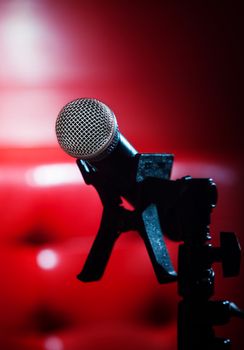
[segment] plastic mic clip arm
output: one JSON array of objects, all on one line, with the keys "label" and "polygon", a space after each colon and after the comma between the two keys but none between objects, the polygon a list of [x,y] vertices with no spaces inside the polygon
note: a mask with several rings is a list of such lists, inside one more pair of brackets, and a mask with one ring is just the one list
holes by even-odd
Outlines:
[{"label": "plastic mic clip arm", "polygon": [[103,275],[114,245],[121,233],[131,230],[137,230],[142,238],[144,242],[157,278],[160,283],[168,283],[176,280],[177,276],[172,265],[163,237],[158,210],[157,203],[146,195],[147,190],[144,189],[148,186],[143,186],[149,180],[160,180],[164,181],[169,179],[173,161],[173,156],[168,154],[137,154],[134,161],[135,165],[135,175],[134,182],[132,186],[135,189],[134,202],[135,211],[128,210],[123,207],[119,187],[111,186],[111,183],[88,162],[81,160],[76,161],[86,183],[91,184],[95,187],[100,197],[103,204],[103,213],[99,229],[84,266],[82,270],[77,277],[84,282],[89,282],[99,280]]}]

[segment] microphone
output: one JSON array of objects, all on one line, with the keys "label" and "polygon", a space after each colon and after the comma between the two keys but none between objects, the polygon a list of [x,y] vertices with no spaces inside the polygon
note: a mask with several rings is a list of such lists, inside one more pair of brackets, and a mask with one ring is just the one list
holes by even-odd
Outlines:
[{"label": "microphone", "polygon": [[[119,131],[116,117],[110,108],[98,100],[90,98],[80,98],[66,104],[59,113],[56,123],[56,132],[58,141],[62,149],[71,156],[77,158],[77,163],[86,183],[91,184],[96,188],[103,204],[103,212],[100,226],[96,237],[81,273],[77,276],[79,280],[86,282],[100,279],[104,272],[115,242],[121,233],[131,230],[137,230],[143,239],[159,282],[164,283],[174,280],[176,275],[170,260],[164,240],[160,223],[159,202],[158,198],[161,197],[158,184],[163,185],[165,179],[169,179],[173,159],[172,155],[164,154],[139,154]],[[134,211],[123,208],[122,197],[133,205]]]},{"label": "microphone", "polygon": [[56,123],[56,133],[58,141],[62,149],[71,156],[73,157],[92,162],[97,162],[107,157],[118,147],[123,149],[122,152],[128,156],[134,156],[137,152],[119,132],[116,117],[110,108],[103,103],[95,99],[89,98],[80,98],[66,104],[59,113]]},{"label": "microphone", "polygon": [[90,166],[98,172],[113,188],[117,188],[117,192],[119,193],[131,202],[134,202],[132,192],[133,192],[135,167],[137,163],[135,157],[138,153],[119,131],[116,118],[112,110],[106,105],[97,99],[87,98],[80,98],[67,103],[61,110],[56,121],[56,133],[59,144],[64,151],[71,156],[77,158],[77,162],[80,169],[82,171],[81,167]]}]

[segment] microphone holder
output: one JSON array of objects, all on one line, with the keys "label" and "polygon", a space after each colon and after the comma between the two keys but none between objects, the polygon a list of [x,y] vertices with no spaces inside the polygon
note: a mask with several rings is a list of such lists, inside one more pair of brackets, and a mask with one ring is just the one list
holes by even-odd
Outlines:
[{"label": "microphone holder", "polygon": [[[96,237],[84,266],[77,279],[86,282],[99,280],[103,274],[115,243],[122,232],[137,230],[143,239],[159,283],[178,282],[178,293],[182,298],[178,305],[178,350],[231,350],[231,340],[216,337],[213,327],[227,323],[232,316],[243,317],[244,313],[233,303],[225,300],[217,301],[210,300],[214,293],[214,271],[211,265],[215,262],[222,262],[224,277],[237,276],[240,270],[241,250],[237,237],[231,232],[220,232],[220,247],[214,247],[208,242],[212,239],[209,230],[211,213],[217,202],[217,191],[215,183],[210,179],[194,179],[188,176],[175,181],[169,180],[174,157],[169,154],[138,154],[133,158],[134,165],[133,180],[126,189],[121,187],[113,177],[109,179],[93,165],[81,160],[76,161],[86,183],[91,184],[95,187],[101,199],[103,206],[102,220]],[[180,241],[178,257],[178,277],[174,270],[164,240],[164,235],[174,241]],[[123,208],[121,197],[129,198],[135,209],[131,210]]]},{"label": "microphone holder", "polygon": [[[133,172],[135,175],[133,183],[128,185],[126,189],[121,189],[116,178],[109,179],[95,168],[90,164],[82,160],[76,161],[86,183],[91,184],[95,187],[99,195],[103,205],[103,212],[100,227],[85,264],[81,272],[77,277],[82,281],[86,282],[98,280],[102,277],[114,245],[117,239],[122,232],[133,230],[137,230],[144,241],[146,247],[155,273],[159,283],[165,283],[175,281],[177,276],[172,265],[164,240],[160,224],[160,219],[156,202],[147,197],[144,192],[149,189],[145,185],[147,179],[164,180],[169,178],[173,161],[173,156],[166,154],[138,154],[134,157]],[[135,210],[133,211],[125,209],[122,205],[121,193],[124,192],[133,199]],[[133,193],[131,194],[131,188]]]}]

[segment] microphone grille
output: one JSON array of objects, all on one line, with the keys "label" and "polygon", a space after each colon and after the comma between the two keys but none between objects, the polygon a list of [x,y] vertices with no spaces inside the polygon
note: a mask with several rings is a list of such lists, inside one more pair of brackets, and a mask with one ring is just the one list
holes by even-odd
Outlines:
[{"label": "microphone grille", "polygon": [[66,104],[59,113],[56,123],[56,132],[58,141],[62,149],[67,153],[73,157],[88,160],[98,160],[102,159],[112,152],[117,145],[119,139],[119,135],[117,123],[114,113],[103,103],[95,99],[89,98],[80,98]]}]

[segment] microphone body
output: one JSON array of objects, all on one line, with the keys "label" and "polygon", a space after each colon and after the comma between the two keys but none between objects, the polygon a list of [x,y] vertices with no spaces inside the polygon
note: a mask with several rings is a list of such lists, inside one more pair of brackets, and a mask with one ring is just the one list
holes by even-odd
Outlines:
[{"label": "microphone body", "polygon": [[108,107],[98,100],[92,99],[85,98],[72,101],[62,108],[57,119],[56,126],[56,131],[59,144],[64,151],[77,159],[78,166],[88,164],[106,181],[106,184],[118,192],[132,204],[135,200],[133,192],[135,181],[134,182],[137,162],[137,157],[138,153],[119,131],[115,115]]},{"label": "microphone body", "polygon": [[136,197],[135,188],[135,176],[138,160],[138,153],[124,137],[122,134],[120,134],[118,143],[116,147],[110,155],[103,159],[99,161],[85,161],[90,164],[100,177],[106,184],[110,191],[116,194],[123,197],[129,201],[133,206],[135,203]]}]

